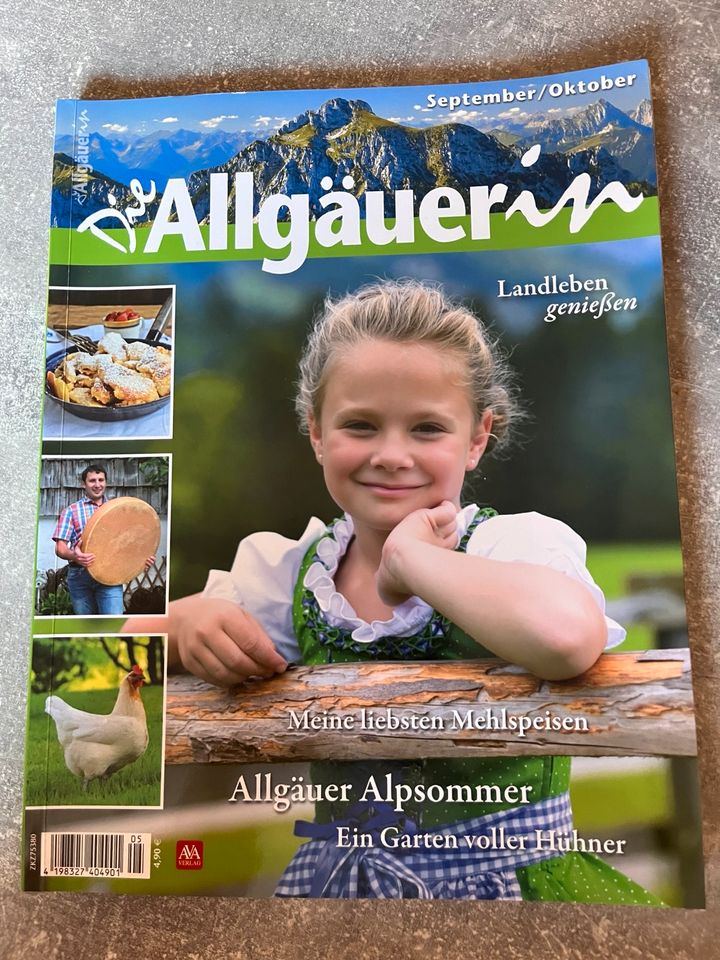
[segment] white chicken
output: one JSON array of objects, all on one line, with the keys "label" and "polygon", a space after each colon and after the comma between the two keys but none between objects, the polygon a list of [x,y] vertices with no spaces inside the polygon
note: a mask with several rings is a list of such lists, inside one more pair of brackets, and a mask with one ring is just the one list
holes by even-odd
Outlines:
[{"label": "white chicken", "polygon": [[46,699],[45,710],[55,722],[59,742],[64,752],[65,763],[71,772],[82,779],[84,791],[92,780],[103,779],[138,759],[146,750],[148,743],[148,732],[145,712],[140,693],[144,680],[143,671],[135,664],[130,673],[122,680],[113,710],[109,715],[99,715],[74,708],[53,694]]}]

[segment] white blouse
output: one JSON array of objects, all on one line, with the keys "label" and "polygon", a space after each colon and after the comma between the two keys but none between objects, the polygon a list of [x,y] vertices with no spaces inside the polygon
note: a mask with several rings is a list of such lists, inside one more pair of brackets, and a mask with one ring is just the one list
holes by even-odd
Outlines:
[{"label": "white blouse", "polygon": [[[288,662],[301,662],[301,656],[292,622],[293,595],[301,564],[309,547],[327,531],[327,526],[314,516],[298,541],[270,532],[255,533],[241,541],[230,573],[211,569],[203,596],[231,600],[243,606],[264,628],[278,651]],[[604,596],[586,568],[586,544],[572,529],[560,521],[532,512],[491,517],[477,525],[467,544],[466,553],[498,561],[530,563],[548,567],[584,583],[603,612],[605,608]],[[366,622],[359,618],[346,598],[335,589],[334,576],[353,535],[352,519],[347,515],[334,526],[334,538],[323,539],[318,547],[318,558],[307,570],[303,585],[312,591],[329,624],[352,630],[353,639],[360,643],[369,643],[383,636],[410,636],[418,632],[431,618],[432,608],[418,597],[413,597],[394,609],[391,620]],[[457,515],[458,535],[462,538],[477,512],[477,505],[468,505]],[[608,631],[607,650],[625,640],[625,630],[606,615]]]}]

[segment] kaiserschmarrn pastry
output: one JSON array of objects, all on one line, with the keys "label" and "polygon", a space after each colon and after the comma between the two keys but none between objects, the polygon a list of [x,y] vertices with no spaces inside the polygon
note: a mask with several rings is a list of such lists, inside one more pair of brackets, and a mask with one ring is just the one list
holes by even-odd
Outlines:
[{"label": "kaiserschmarrn pastry", "polygon": [[61,400],[87,406],[128,406],[148,403],[170,394],[171,381],[171,353],[164,347],[151,345],[141,341],[129,343],[116,333],[106,333],[98,344],[98,352],[94,354],[80,351],[66,355],[54,371],[48,371],[47,380],[50,391]]}]

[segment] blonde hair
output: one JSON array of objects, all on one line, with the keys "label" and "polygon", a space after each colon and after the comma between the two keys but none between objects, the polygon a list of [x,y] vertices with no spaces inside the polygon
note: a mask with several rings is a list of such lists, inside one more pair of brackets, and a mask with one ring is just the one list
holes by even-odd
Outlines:
[{"label": "blonde hair", "polygon": [[365,286],[353,293],[335,300],[329,297],[308,338],[299,365],[300,374],[295,403],[301,429],[307,433],[309,415],[319,418],[325,387],[332,362],[340,352],[363,341],[378,340],[434,344],[461,357],[466,366],[468,387],[477,421],[489,409],[494,420],[488,448],[501,446],[508,438],[510,425],[520,416],[510,369],[495,342],[490,340],[480,320],[464,305],[451,301],[440,287],[412,280],[391,281],[387,280]]}]

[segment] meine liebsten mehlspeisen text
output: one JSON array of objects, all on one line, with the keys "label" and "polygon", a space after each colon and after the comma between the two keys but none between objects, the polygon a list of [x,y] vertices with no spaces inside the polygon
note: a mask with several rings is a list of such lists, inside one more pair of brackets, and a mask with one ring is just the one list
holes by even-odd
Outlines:
[{"label": "meine liebsten mehlspeisen text", "polygon": [[361,708],[355,712],[337,712],[330,710],[315,710],[310,708],[299,711],[288,709],[287,714],[287,727],[289,731],[318,731],[337,730],[383,732],[422,731],[458,731],[474,729],[491,732],[510,733],[520,739],[526,738],[528,732],[563,732],[586,733],[590,730],[587,718],[580,716],[559,715],[549,710],[538,711],[531,714],[515,713],[505,708],[484,708],[452,709],[446,714],[400,711],[388,707],[384,708]]}]

